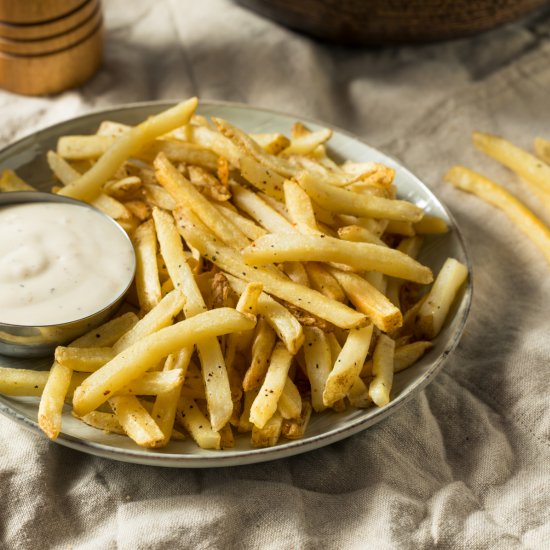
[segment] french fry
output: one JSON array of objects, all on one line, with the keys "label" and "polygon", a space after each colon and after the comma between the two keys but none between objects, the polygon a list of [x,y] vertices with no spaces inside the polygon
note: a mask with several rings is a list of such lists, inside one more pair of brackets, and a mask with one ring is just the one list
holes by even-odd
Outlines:
[{"label": "french fry", "polygon": [[252,346],[251,361],[243,379],[243,389],[247,391],[259,389],[261,385],[269,364],[269,359],[275,344],[276,336],[273,330],[265,319],[260,319],[257,324],[254,338]]},{"label": "french fry", "polygon": [[343,240],[355,242],[362,242],[374,244],[381,246],[387,246],[377,235],[367,228],[356,225],[349,225],[338,228],[338,237]]},{"label": "french fry", "polygon": [[139,378],[120,389],[119,394],[125,395],[129,394],[138,395],[157,395],[172,391],[176,388],[180,388],[183,382],[184,376],[184,370],[180,368],[167,371],[153,372],[146,372]]},{"label": "french fry", "polygon": [[182,395],[179,400],[178,404],[176,417],[178,421],[187,431],[199,446],[204,449],[219,449],[221,446],[221,438],[219,433],[212,428],[208,419],[203,415],[195,401]]},{"label": "french fry", "polygon": [[161,431],[150,415],[135,396],[127,395],[120,395],[109,398],[109,403],[117,419],[127,435],[139,445],[150,448],[156,447],[163,441],[164,437]]},{"label": "french fry", "polygon": [[184,142],[178,140],[164,139],[161,140],[157,139],[141,150],[136,156],[141,159],[147,162],[153,162],[157,155],[161,153],[173,163],[182,163],[192,165],[210,170],[216,170],[219,157],[215,153],[196,144]]},{"label": "french fry", "polygon": [[149,367],[168,355],[211,336],[217,336],[236,331],[251,329],[256,324],[252,319],[230,308],[221,308],[200,314],[160,330],[156,333],[145,337],[126,349],[103,367],[88,377],[80,387],[76,389],[73,404],[76,414],[81,416],[95,409],[130,381],[144,373]]},{"label": "french fry", "polygon": [[288,376],[287,378],[277,404],[277,409],[283,419],[296,419],[300,417],[302,406],[302,400],[298,389],[292,380]]},{"label": "french fry", "polygon": [[413,228],[415,233],[420,235],[429,234],[443,234],[448,232],[449,228],[446,221],[436,216],[427,215],[425,214],[422,220],[413,224]]},{"label": "french fry", "polygon": [[[303,286],[310,287],[310,279],[306,270],[304,263],[300,262],[285,262],[282,266],[284,273],[294,282]],[[320,290],[317,287],[316,290]]]},{"label": "french fry", "polygon": [[[386,232],[390,234],[403,235],[403,236],[412,237],[416,235],[414,227],[413,222],[403,221],[389,220],[386,228]],[[418,223],[422,223],[421,219]]]},{"label": "french fry", "polygon": [[[174,318],[182,309],[185,302],[185,298],[180,290],[174,290],[161,299],[158,305],[150,311],[129,330],[120,337],[113,345],[113,351],[117,354],[146,337],[168,326],[172,323]],[[97,341],[99,345],[104,344],[104,342]]]},{"label": "french fry", "polygon": [[546,194],[550,194],[550,166],[535,157],[526,151],[506,140],[502,138],[488,134],[478,132],[474,132],[472,137],[475,147],[479,150],[502,164],[510,169],[522,178],[529,186],[541,191]]},{"label": "french fry", "polygon": [[326,128],[293,138],[290,144],[282,151],[281,155],[306,155],[310,154],[319,146],[327,142],[332,136],[332,130]]},{"label": "french fry", "polygon": [[358,376],[354,381],[348,392],[347,397],[351,405],[352,406],[358,408],[367,408],[372,406],[373,402],[369,394],[369,387],[364,383],[362,379]]},{"label": "french fry", "polygon": [[292,221],[295,225],[296,229],[301,233],[320,233],[317,223],[312,203],[310,198],[304,190],[295,182],[287,179],[284,184],[285,203]]},{"label": "french fry", "polygon": [[113,358],[115,354],[111,347],[93,347],[89,348],[75,347],[68,347],[58,346],[55,351],[55,360],[63,366],[79,372],[94,372],[104,365]]},{"label": "french fry", "polygon": [[280,133],[260,133],[258,134],[250,134],[250,137],[255,141],[268,153],[272,155],[277,155],[290,145],[290,141],[287,137]]},{"label": "french fry", "polygon": [[57,146],[57,151],[58,155],[65,159],[71,160],[92,159],[97,159],[107,151],[111,147],[115,140],[115,136],[99,135],[72,135],[70,136],[63,136],[58,139]]},{"label": "french fry", "polygon": [[5,169],[0,176],[0,192],[25,191],[35,191],[36,189],[27,183],[18,176],[14,171],[10,169]]},{"label": "french fry", "polygon": [[14,396],[41,396],[49,377],[49,371],[38,371],[27,369],[0,367],[0,393],[5,395]]},{"label": "french fry", "polygon": [[251,432],[254,426],[250,421],[250,410],[253,403],[258,393],[258,389],[253,389],[255,390],[245,391],[243,401],[244,401],[242,410],[237,428],[239,433]]},{"label": "french fry", "polygon": [[195,185],[207,196],[216,201],[227,201],[232,197],[228,187],[221,182],[216,177],[200,166],[189,165],[188,168],[189,180]]},{"label": "french fry", "polygon": [[144,190],[145,196],[148,202],[154,206],[156,206],[165,210],[173,210],[176,206],[176,202],[173,198],[164,188],[159,185],[153,184],[144,184]]},{"label": "french fry", "polygon": [[142,148],[147,143],[179,126],[186,124],[196,108],[198,102],[196,98],[192,98],[147,120],[118,137],[105,153],[101,156],[91,169],[76,180],[60,190],[60,194],[82,200],[93,200],[100,192],[101,188],[115,173],[123,162]]},{"label": "french fry", "polygon": [[293,440],[302,438],[304,436],[311,417],[312,407],[308,401],[303,401],[300,417],[296,419],[285,419],[282,424],[281,435],[286,439]]},{"label": "french fry", "polygon": [[238,148],[228,139],[221,134],[204,125],[190,125],[186,128],[189,130],[189,140],[199,146],[215,153],[220,157],[226,158],[233,167],[238,167],[240,159],[242,155]]},{"label": "french fry", "polygon": [[83,348],[94,347],[111,347],[118,340],[138,323],[139,319],[133,312],[128,312],[110,320],[73,341],[70,345],[72,347],[79,347]]},{"label": "french fry", "polygon": [[284,200],[283,186],[285,178],[280,175],[276,172],[262,165],[252,158],[244,155],[239,161],[238,165],[243,178],[257,189],[272,197],[277,200]]},{"label": "french fry", "polygon": [[159,303],[162,297],[156,258],[157,250],[157,243],[155,227],[152,221],[147,221],[139,226],[134,235],[134,246],[136,254],[136,274],[135,281],[138,298],[140,306],[143,312],[147,313]]},{"label": "french fry", "polygon": [[90,426],[108,433],[113,433],[123,435],[127,435],[114,413],[103,412],[99,411],[93,411],[82,417],[76,417]]},{"label": "french fry", "polygon": [[276,411],[261,429],[254,425],[253,425],[252,430],[251,441],[252,447],[259,448],[270,447],[276,445],[281,434],[283,420],[281,415],[277,412]]},{"label": "french fry", "polygon": [[277,410],[278,401],[283,391],[292,359],[292,356],[281,343],[278,343],[273,350],[266,375],[258,394],[252,405],[250,413],[250,421],[258,428],[262,429]]},{"label": "french fry", "polygon": [[[263,317],[268,323],[285,345],[289,352],[294,355],[298,352],[304,340],[304,336],[302,327],[298,321],[286,308],[266,294],[262,292],[258,300],[257,309],[257,313]],[[242,293],[247,284],[235,277],[225,274],[230,284],[237,292]]]},{"label": "french fry", "polygon": [[321,264],[313,262],[307,262],[305,266],[309,280],[311,283],[311,287],[331,299],[341,302],[346,302],[346,296],[340,285],[333,275]]},{"label": "french fry", "polygon": [[331,185],[315,178],[306,172],[302,172],[298,178],[298,182],[313,200],[323,207],[339,213],[393,220],[416,222],[421,221],[423,213],[421,209],[412,203],[400,200],[394,200],[357,193]]},{"label": "french fry", "polygon": [[151,214],[151,210],[148,204],[143,201],[139,200],[133,200],[131,201],[126,201],[124,204],[125,208],[132,214],[140,221],[142,222],[150,218]]},{"label": "french fry", "polygon": [[177,204],[185,204],[191,208],[195,213],[218,237],[228,244],[239,248],[247,245],[249,241],[245,235],[231,222],[226,218],[220,216],[216,208],[204,197],[200,193],[168,160],[166,157],[161,154],[155,160],[155,165],[157,177],[162,186],[172,195]]},{"label": "french fry", "polygon": [[434,339],[439,333],[445,321],[451,306],[455,299],[458,291],[468,277],[468,271],[465,265],[452,258],[448,258],[442,267],[426,299],[423,303],[418,313],[417,324],[417,334],[428,339]]},{"label": "french fry", "polygon": [[393,364],[394,358],[395,342],[385,334],[381,334],[378,339],[373,356],[373,362],[372,373],[374,377],[369,386],[369,394],[373,402],[380,407],[387,405],[390,400],[390,394],[393,382],[394,365]]},{"label": "french fry", "polygon": [[323,399],[323,392],[329,375],[333,365],[331,350],[327,335],[319,329],[314,327],[306,327],[304,330],[305,338],[304,347],[303,347],[305,359],[307,374],[311,387],[311,399],[313,408],[316,412],[320,412],[326,409]]},{"label": "french fry", "polygon": [[345,264],[363,270],[374,271],[424,284],[432,282],[433,278],[430,269],[397,250],[368,243],[360,243],[345,241],[321,235],[308,235],[290,234],[286,235],[268,234],[256,240],[242,251],[243,258],[247,264],[257,266],[275,262],[298,261],[305,257],[310,261],[333,262]]},{"label": "french fry", "polygon": [[550,229],[526,207],[517,199],[498,184],[480,174],[461,166],[455,166],[449,170],[445,176],[445,180],[451,183],[457,188],[474,194],[496,207],[502,210],[518,229],[524,233],[540,250],[548,262],[550,262]]},{"label": "french fry", "polygon": [[253,240],[267,233],[267,231],[248,218],[246,218],[239,213],[221,204],[214,203],[214,205],[220,214],[226,218],[235,225],[239,227],[249,240]]},{"label": "french fry", "polygon": [[272,232],[279,233],[293,233],[296,231],[292,224],[266,203],[258,194],[248,190],[237,184],[232,184],[231,188],[235,205],[255,220],[259,225]]},{"label": "french fry", "polygon": [[38,423],[41,429],[50,439],[55,440],[58,436],[61,430],[62,418],[62,410],[69,387],[73,370],[54,361],[54,363],[50,370],[47,382],[42,393],[38,411]]},{"label": "french fry", "polygon": [[[397,373],[407,369],[418,361],[427,351],[433,347],[433,343],[429,341],[418,341],[401,346],[395,347],[393,366],[393,372]],[[364,378],[365,377],[372,376],[372,370],[373,364],[371,360],[365,362],[362,370],[360,376]]]},{"label": "french fry", "polygon": [[339,283],[350,300],[358,310],[366,314],[379,329],[385,332],[393,330],[401,325],[403,321],[402,315],[398,308],[390,302],[388,298],[365,279],[356,274],[348,273],[330,267],[329,271]]},{"label": "french fry", "polygon": [[368,352],[373,330],[373,325],[369,324],[368,326],[358,329],[351,330],[330,374],[329,373],[323,393],[323,402],[325,406],[331,406],[336,402],[345,397],[357,377],[358,377]]}]

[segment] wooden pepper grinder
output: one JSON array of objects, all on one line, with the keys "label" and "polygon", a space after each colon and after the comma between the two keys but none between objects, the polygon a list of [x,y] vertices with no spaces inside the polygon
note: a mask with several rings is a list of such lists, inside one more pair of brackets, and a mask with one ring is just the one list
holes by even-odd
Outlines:
[{"label": "wooden pepper grinder", "polygon": [[45,95],[57,93],[85,82],[95,73],[101,64],[103,39],[101,6],[99,0],[0,0],[0,87],[13,92],[26,95]]}]

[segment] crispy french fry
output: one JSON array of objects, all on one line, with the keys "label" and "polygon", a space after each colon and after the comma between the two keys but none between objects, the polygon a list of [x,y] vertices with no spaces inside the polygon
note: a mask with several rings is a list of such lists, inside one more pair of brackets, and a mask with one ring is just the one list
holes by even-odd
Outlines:
[{"label": "crispy french fry", "polygon": [[92,411],[86,415],[78,418],[90,426],[104,431],[109,433],[113,433],[123,435],[127,435],[114,413],[103,412],[99,411]]},{"label": "crispy french fry", "polygon": [[121,395],[110,397],[109,403],[117,419],[127,435],[137,443],[138,445],[151,448],[157,447],[163,441],[164,437],[161,431],[150,415],[135,396],[129,395]]},{"label": "crispy french fry", "polygon": [[196,108],[198,102],[196,98],[192,98],[147,120],[118,137],[115,141],[90,170],[76,180],[60,190],[60,194],[82,200],[93,200],[100,192],[102,185],[112,177],[126,159],[138,151],[145,145],[159,136],[167,133],[175,128],[186,124]]},{"label": "crispy french fry", "polygon": [[286,235],[268,234],[256,240],[242,251],[243,258],[247,264],[255,266],[276,262],[293,261],[299,261],[305,257],[311,261],[334,262],[350,265],[355,268],[363,270],[374,271],[424,284],[432,282],[433,278],[430,269],[397,250],[368,243],[360,243],[345,241],[321,235],[308,235],[290,234]]},{"label": "crispy french fry", "polygon": [[70,136],[63,136],[58,139],[57,146],[57,152],[62,158],[70,160],[92,159],[96,159],[105,153],[114,142],[115,136],[97,135],[72,135]]},{"label": "crispy french fry", "polygon": [[306,327],[304,330],[305,335],[304,352],[307,374],[311,387],[311,394],[312,406],[316,412],[320,412],[326,409],[323,399],[323,392],[329,375],[333,365],[331,350],[327,335],[319,329],[314,327]]},{"label": "crispy french fry", "polygon": [[208,419],[201,412],[196,402],[192,399],[183,396],[179,398],[176,417],[178,421],[189,433],[194,440],[201,448],[208,449],[219,449],[221,446],[221,438],[219,433],[212,428]]},{"label": "crispy french fry", "polygon": [[251,444],[255,448],[259,448],[268,447],[276,445],[281,434],[283,420],[281,415],[277,412],[276,411],[261,429],[254,425],[252,426]]},{"label": "crispy french fry", "polygon": [[[308,287],[310,286],[310,280],[308,276],[304,263],[300,262],[285,262],[282,266],[284,273],[294,282],[301,285]],[[320,290],[317,287],[316,290]]]},{"label": "crispy french fry", "polygon": [[144,184],[144,190],[145,196],[148,202],[154,206],[156,206],[165,210],[173,210],[176,206],[176,202],[173,198],[164,188],[159,185],[153,184]]},{"label": "crispy french fry", "polygon": [[69,389],[72,373],[72,369],[65,367],[55,361],[50,370],[48,378],[42,394],[38,411],[38,424],[48,437],[53,440],[57,438],[61,430],[62,418],[62,411],[66,396]]},{"label": "crispy french fry", "polygon": [[228,187],[222,183],[219,179],[203,168],[199,166],[189,165],[188,170],[189,178],[192,184],[196,185],[206,196],[216,201],[227,201],[232,197]]},{"label": "crispy french fry", "polygon": [[388,332],[400,326],[403,321],[402,315],[398,308],[390,302],[388,298],[365,279],[358,275],[353,273],[347,273],[330,267],[329,271],[339,283],[350,300],[358,310],[366,314],[379,329]]},{"label": "crispy french fry", "polygon": [[544,256],[550,263],[550,229],[516,198],[498,184],[480,174],[461,166],[455,166],[449,170],[445,176],[445,180],[451,183],[457,188],[474,194],[503,211],[514,224],[521,231],[537,246]]},{"label": "crispy french fry", "polygon": [[414,204],[400,200],[394,200],[357,193],[331,185],[320,180],[303,171],[298,178],[298,182],[311,198],[321,206],[330,210],[346,214],[394,220],[417,222],[422,219],[422,210]]},{"label": "crispy french fry", "polygon": [[95,409],[130,381],[136,378],[161,359],[182,348],[204,340],[210,336],[217,336],[236,331],[251,329],[255,324],[254,320],[230,308],[222,308],[200,314],[160,330],[156,333],[145,337],[126,349],[103,367],[88,377],[80,387],[76,389],[73,404],[75,411],[78,415],[83,415]]},{"label": "crispy french fry", "polygon": [[250,137],[255,141],[268,153],[272,155],[277,155],[291,144],[290,140],[282,134],[278,133],[260,133],[258,134],[251,134]]},{"label": "crispy french fry", "polygon": [[393,382],[394,364],[393,366],[394,357],[395,343],[392,339],[382,333],[378,339],[373,356],[373,363],[372,372],[374,377],[369,386],[369,394],[374,403],[380,407],[387,405],[390,400],[390,394]]},{"label": "crispy french fry", "polygon": [[290,216],[297,230],[301,233],[320,233],[317,223],[312,203],[310,198],[304,190],[295,182],[287,179],[284,184],[285,203]]},{"label": "crispy french fry", "polygon": [[71,343],[69,347],[79,347],[83,348],[92,347],[109,347],[111,346],[138,323],[139,319],[133,312],[128,312],[119,316],[88,332]]},{"label": "crispy french fry", "polygon": [[115,354],[111,347],[93,347],[89,348],[75,347],[68,347],[58,346],[55,351],[55,360],[63,366],[79,372],[94,372],[104,365],[113,358]]},{"label": "crispy french fry", "polygon": [[371,339],[374,325],[370,324],[368,326],[358,329],[351,330],[330,374],[329,373],[323,393],[323,402],[325,406],[331,406],[336,402],[346,396],[353,383],[360,373],[369,349]]},{"label": "crispy french fry", "polygon": [[143,312],[147,313],[159,303],[162,297],[156,256],[157,252],[157,242],[154,223],[150,220],[138,226],[134,236],[134,246],[136,254],[136,274],[135,281],[138,298],[140,306]]},{"label": "crispy french fry", "polygon": [[250,421],[257,427],[262,429],[277,410],[278,401],[283,391],[292,359],[292,356],[281,343],[277,343],[272,353],[264,381],[254,402],[252,405],[250,413]]},{"label": "crispy french fry", "polygon": [[301,438],[304,436],[311,417],[312,407],[310,403],[307,400],[302,402],[302,407],[300,417],[296,419],[283,420],[281,435],[286,439],[292,440]]},{"label": "crispy french fry", "polygon": [[118,393],[125,395],[129,394],[138,395],[157,395],[172,391],[176,388],[180,388],[183,382],[184,377],[184,373],[183,369],[180,368],[167,371],[153,372],[146,372],[139,378],[131,382],[122,388]]},{"label": "crispy french fry", "polygon": [[467,279],[468,273],[467,267],[463,264],[452,258],[448,258],[442,267],[426,299],[423,303],[418,313],[417,324],[419,335],[428,339],[435,338],[439,333],[445,321],[451,306],[455,299],[459,289]]},{"label": "crispy french fry", "polygon": [[347,397],[351,405],[352,406],[358,408],[367,408],[372,406],[373,402],[369,394],[369,387],[362,381],[359,375],[354,381],[348,392]]},{"label": "crispy french fry", "polygon": [[267,231],[258,225],[252,220],[243,216],[237,212],[221,204],[214,204],[214,205],[220,214],[226,218],[235,225],[239,227],[249,240],[253,240],[267,233]]},{"label": "crispy french fry", "polygon": [[239,161],[239,166],[242,177],[257,189],[278,200],[284,200],[283,186],[285,179],[276,172],[262,165],[252,158],[244,155]]},{"label": "crispy french fry", "polygon": [[184,142],[177,140],[164,139],[153,141],[136,155],[139,158],[148,162],[152,162],[160,152],[167,157],[172,163],[185,163],[212,170],[216,170],[219,156],[211,151],[197,144]]},{"label": "crispy french fry", "polygon": [[413,224],[413,229],[416,234],[441,234],[449,232],[449,228],[446,221],[436,216],[427,215],[425,214],[422,220]]},{"label": "crispy french fry", "polygon": [[510,169],[525,180],[528,185],[542,191],[547,194],[550,194],[550,166],[521,148],[502,138],[492,135],[478,132],[474,132],[472,138],[476,148],[499,162]]},{"label": "crispy french fry", "polygon": [[306,262],[305,267],[309,280],[311,283],[311,287],[331,299],[341,302],[346,302],[346,296],[342,288],[335,277],[321,264],[313,262]]},{"label": "crispy french fry", "polygon": [[0,367],[0,393],[5,395],[16,396],[41,396],[49,377],[49,371],[38,371],[27,369]]},{"label": "crispy french fry", "polygon": [[0,192],[25,191],[35,191],[36,189],[27,183],[18,176],[14,171],[10,169],[5,169],[0,176]]},{"label": "crispy french fry", "polygon": [[320,130],[306,134],[293,138],[289,146],[284,149],[281,154],[284,155],[307,155],[311,153],[319,146],[327,142],[332,136],[332,130],[325,128]]},{"label": "crispy french fry", "polygon": [[[113,351],[117,354],[146,337],[166,327],[172,323],[174,318],[182,309],[185,302],[185,298],[180,290],[174,290],[168,294],[161,300],[157,306],[150,311],[129,330],[120,337],[113,345]],[[104,342],[97,342],[101,345]]]},{"label": "crispy french fry", "polygon": [[298,389],[292,380],[287,376],[283,390],[278,400],[277,409],[283,419],[296,419],[300,417],[302,406],[302,400]]},{"label": "crispy french fry", "polygon": [[247,391],[259,389],[261,385],[269,364],[269,360],[275,343],[276,337],[275,333],[268,323],[265,319],[260,319],[257,324],[254,338],[252,346],[252,356],[250,364],[243,379],[243,389]]},{"label": "crispy french fry", "polygon": [[343,240],[355,242],[362,242],[374,244],[381,246],[388,246],[374,233],[365,227],[362,227],[358,225],[349,225],[338,228],[338,237]]},{"label": "crispy french fry", "polygon": [[[296,318],[283,306],[266,294],[262,292],[258,300],[257,309],[257,313],[265,319],[283,342],[288,350],[292,355],[296,355],[304,340],[304,336],[302,327]],[[247,284],[233,276],[227,275],[226,276],[231,286],[238,292],[242,292]]]}]

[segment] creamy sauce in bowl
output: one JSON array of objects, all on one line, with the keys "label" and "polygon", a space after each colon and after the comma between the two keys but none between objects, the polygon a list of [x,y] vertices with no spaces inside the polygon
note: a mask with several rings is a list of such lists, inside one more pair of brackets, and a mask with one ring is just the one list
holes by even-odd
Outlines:
[{"label": "creamy sauce in bowl", "polygon": [[101,213],[84,205],[52,202],[33,202],[9,205],[0,207],[0,323],[27,326],[45,326],[65,323],[85,318],[109,306],[126,290],[133,276],[135,261],[132,245],[121,228]]}]

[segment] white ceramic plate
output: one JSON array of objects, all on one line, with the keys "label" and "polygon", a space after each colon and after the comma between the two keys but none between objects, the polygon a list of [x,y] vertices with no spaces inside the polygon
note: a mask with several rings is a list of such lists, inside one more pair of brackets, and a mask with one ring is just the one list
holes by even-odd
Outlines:
[{"label": "white ceramic plate", "polygon": [[[447,357],[456,346],[462,333],[472,298],[471,269],[463,240],[454,221],[444,206],[422,182],[393,159],[343,131],[336,130],[330,142],[333,156],[356,161],[377,161],[395,168],[399,196],[415,203],[430,213],[446,220],[451,229],[450,233],[427,238],[420,260],[437,272],[445,259],[451,256],[468,265],[470,273],[469,281],[453,310],[451,318],[435,342],[435,346],[414,366],[395,376],[393,399],[386,407],[363,410],[352,410],[342,413],[328,412],[313,415],[305,438],[295,441],[282,440],[277,446],[265,449],[250,449],[248,436],[237,437],[236,447],[230,450],[212,451],[199,449],[192,441],[172,442],[165,449],[153,450],[139,448],[127,437],[104,433],[88,426],[73,418],[67,408],[63,420],[63,430],[57,440],[60,444],[88,453],[118,460],[149,465],[173,467],[216,467],[247,464],[286,457],[321,447],[350,436],[384,419],[426,386],[443,366]],[[107,119],[129,124],[135,124],[169,106],[169,103],[149,102],[102,111],[64,122],[38,132],[11,145],[0,153],[0,170],[11,167],[25,180],[42,190],[49,191],[53,182],[46,161],[46,152],[56,147],[57,138],[62,135],[94,133],[100,122]],[[203,102],[198,110],[201,115],[222,117],[249,132],[282,132],[288,134],[295,117],[237,104]],[[39,431],[36,421],[38,406],[37,398],[12,398],[0,396],[0,412],[27,427]],[[27,368],[49,368],[50,360],[22,360],[0,356],[1,366],[19,366]],[[322,124],[307,120],[307,125],[313,129],[321,128]]]}]

